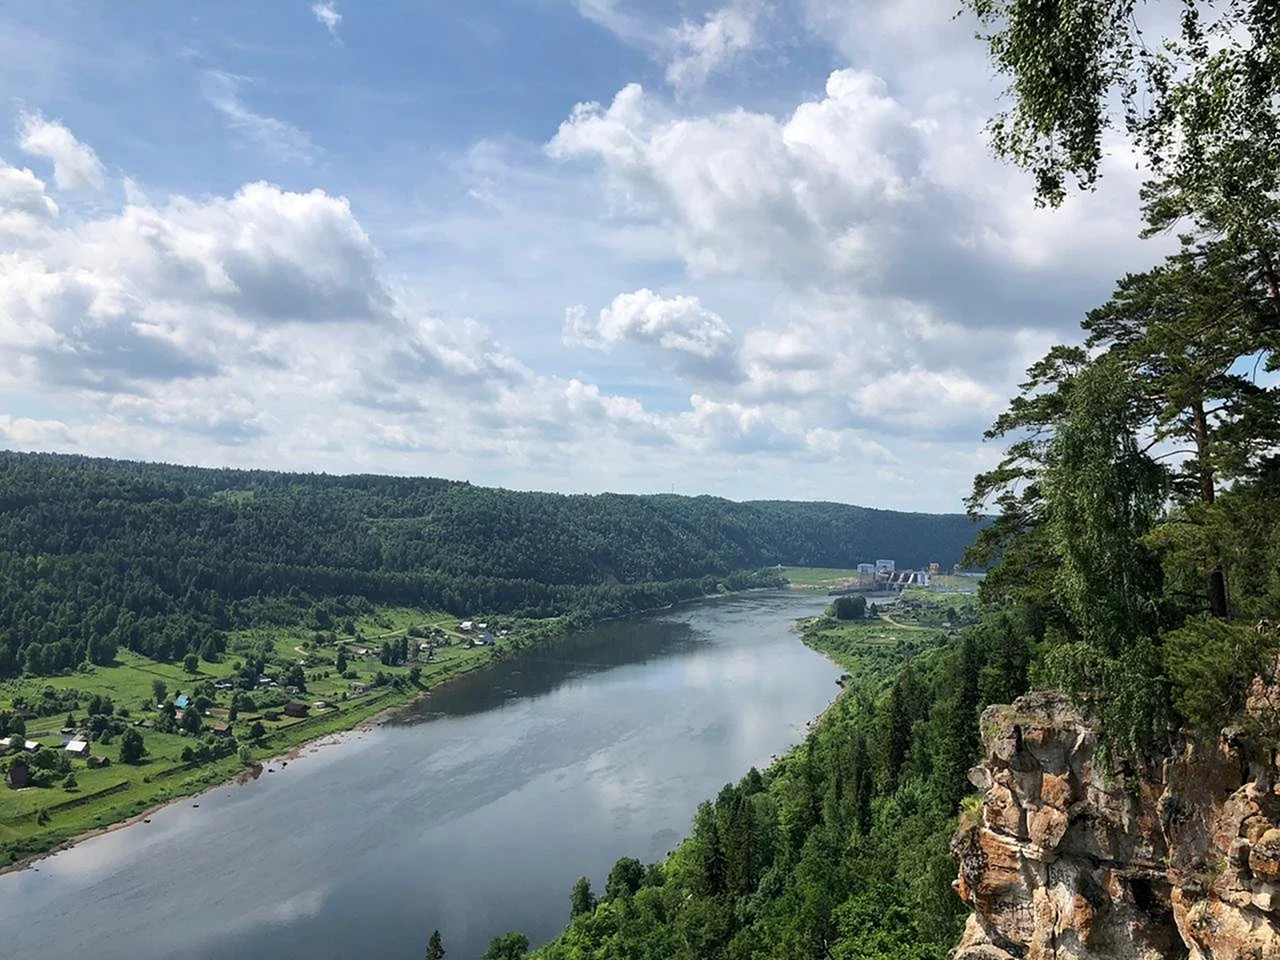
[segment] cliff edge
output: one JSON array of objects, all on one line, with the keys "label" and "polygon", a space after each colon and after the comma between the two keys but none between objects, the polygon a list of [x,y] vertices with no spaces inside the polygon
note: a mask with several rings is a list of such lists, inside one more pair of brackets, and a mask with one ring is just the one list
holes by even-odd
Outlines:
[{"label": "cliff edge", "polygon": [[[1197,960],[1280,958],[1280,791],[1273,782],[1275,751],[1247,747],[1240,728],[1228,728],[1214,745],[1185,743],[1176,754],[1143,770],[1119,760],[1106,770],[1098,758],[1096,734],[1066,698],[1056,692],[1036,692],[983,712],[981,729],[985,760],[968,775],[981,792],[981,806],[966,807],[951,846],[960,873],[954,887],[973,910],[954,960],[1042,960],[1188,957]],[[1255,684],[1249,707],[1254,716],[1280,702],[1274,676]]]}]

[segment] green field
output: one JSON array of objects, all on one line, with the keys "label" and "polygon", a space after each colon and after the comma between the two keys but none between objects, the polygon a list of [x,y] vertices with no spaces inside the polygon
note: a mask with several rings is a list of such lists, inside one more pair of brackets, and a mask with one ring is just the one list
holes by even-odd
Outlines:
[{"label": "green field", "polygon": [[789,580],[793,588],[816,590],[827,590],[847,585],[850,581],[857,582],[858,574],[856,569],[801,567],[778,567],[775,572]]},{"label": "green field", "polygon": [[[86,667],[65,676],[15,679],[0,684],[0,710],[13,710],[15,697],[28,704],[54,703],[46,694],[74,691],[79,706],[26,720],[26,738],[44,743],[43,750],[62,753],[59,733],[69,712],[82,725],[88,700],[95,695],[110,697],[116,717],[127,711],[123,724],[141,732],[147,753],[139,764],[119,762],[119,738],[91,745],[92,755],[111,759],[111,766],[92,769],[80,758],[69,761],[77,786],[70,791],[61,785],[66,774],[59,770],[51,786],[0,790],[0,867],[48,850],[76,836],[122,821],[158,804],[225,782],[255,762],[270,758],[310,740],[353,727],[385,709],[406,703],[432,686],[555,635],[559,621],[500,621],[508,632],[492,646],[476,647],[457,628],[458,618],[446,614],[400,608],[382,608],[356,621],[356,637],[338,637],[338,645],[304,628],[232,632],[227,652],[215,663],[199,660],[196,673],[186,673],[182,664],[161,663],[121,650],[112,666]],[[161,717],[154,704],[154,681],[164,682],[167,700],[204,684],[230,680],[250,650],[270,653],[263,675],[279,677],[294,664],[303,663],[306,690],[286,696],[279,687],[248,691],[261,699],[333,704],[329,709],[311,710],[308,717],[267,719],[265,707],[241,711],[230,728],[239,748],[229,756],[197,762],[182,759],[183,750],[198,745],[203,737],[136,726]],[[378,660],[382,642],[406,636],[410,628],[433,635],[436,646],[430,657],[418,650],[419,638],[410,639],[410,658],[402,665],[387,665]],[[205,725],[225,722],[233,690],[216,690],[202,714]],[[339,676],[334,665],[339,643],[348,651],[348,676]],[[266,735],[253,741],[247,733],[254,722],[262,723]],[[357,685],[372,684],[379,673],[392,682],[360,692]],[[416,684],[407,681],[413,668],[421,672]]]},{"label": "green field", "polygon": [[961,629],[978,621],[977,595],[952,593],[927,587],[906,589],[895,602],[878,608],[878,614],[865,619],[843,621],[826,614],[801,621],[799,626],[805,642],[828,656],[849,673],[860,677],[883,678],[891,676],[902,663],[924,650],[944,644]]}]

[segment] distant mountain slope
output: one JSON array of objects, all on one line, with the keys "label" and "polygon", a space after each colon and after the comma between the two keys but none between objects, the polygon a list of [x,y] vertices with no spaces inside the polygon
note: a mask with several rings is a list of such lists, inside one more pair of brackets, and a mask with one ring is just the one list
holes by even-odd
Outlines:
[{"label": "distant mountain slope", "polygon": [[587,616],[616,613],[696,593],[731,574],[776,565],[847,566],[885,556],[904,566],[956,562],[976,531],[964,516],[899,513],[838,504],[777,501],[735,502],[709,497],[519,493],[438,479],[364,475],[340,476],[198,468],[67,456],[0,452],[0,676],[25,666],[29,645],[57,647],[47,668],[104,656],[118,644],[150,653],[158,635],[167,635],[159,652],[177,654],[230,627],[288,615],[267,600],[286,597],[297,610],[339,595],[441,607],[459,612],[482,610],[540,615],[578,611]]}]

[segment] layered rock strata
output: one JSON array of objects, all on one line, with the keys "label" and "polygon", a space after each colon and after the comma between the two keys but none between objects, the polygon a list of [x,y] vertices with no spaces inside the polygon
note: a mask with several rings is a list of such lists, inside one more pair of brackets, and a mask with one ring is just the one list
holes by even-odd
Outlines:
[{"label": "layered rock strata", "polygon": [[[1009,706],[992,706],[980,721],[986,760],[969,774],[981,794],[981,804],[965,811],[951,848],[958,865],[957,892],[973,909],[955,960],[1040,960],[1189,957],[1196,960],[1280,958],[1280,791],[1273,782],[1274,750],[1259,758],[1246,748],[1240,731],[1228,729],[1213,746],[1186,744],[1177,755],[1143,769],[1121,762],[1104,767],[1098,756],[1096,734],[1064,697],[1053,692],[1028,694]],[[1250,707],[1269,695],[1268,684],[1258,684]]]}]

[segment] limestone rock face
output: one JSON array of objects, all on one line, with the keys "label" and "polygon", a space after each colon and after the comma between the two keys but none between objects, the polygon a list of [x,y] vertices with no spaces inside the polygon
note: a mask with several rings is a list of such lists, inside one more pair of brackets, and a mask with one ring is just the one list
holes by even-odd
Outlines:
[{"label": "limestone rock face", "polygon": [[1176,756],[1146,770],[1119,763],[1103,770],[1095,733],[1061,694],[1041,691],[986,711],[980,721],[986,760],[969,777],[982,792],[981,810],[966,810],[951,846],[958,869],[957,892],[973,910],[954,960],[1155,960],[1184,956],[1197,960],[1280,958],[1280,788],[1273,788],[1272,760],[1245,757],[1238,735],[1229,730],[1213,748],[1188,744]]}]

